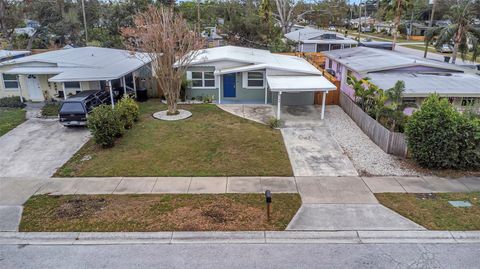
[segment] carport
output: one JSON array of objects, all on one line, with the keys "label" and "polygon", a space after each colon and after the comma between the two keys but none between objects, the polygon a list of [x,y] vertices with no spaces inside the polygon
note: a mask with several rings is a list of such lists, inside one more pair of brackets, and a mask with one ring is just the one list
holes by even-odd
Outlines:
[{"label": "carport", "polygon": [[324,119],[325,107],[326,94],[330,91],[336,90],[336,86],[329,81],[323,76],[291,76],[267,75],[266,79],[269,87],[272,92],[278,92],[277,103],[277,111],[276,115],[277,119],[281,119],[281,99],[282,93],[293,93],[312,92],[316,92],[320,91],[323,92],[322,106],[321,115],[321,119]]}]

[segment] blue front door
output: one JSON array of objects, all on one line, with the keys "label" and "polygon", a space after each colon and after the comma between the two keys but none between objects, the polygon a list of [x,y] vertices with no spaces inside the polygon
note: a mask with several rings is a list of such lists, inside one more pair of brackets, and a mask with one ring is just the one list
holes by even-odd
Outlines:
[{"label": "blue front door", "polygon": [[227,74],[223,75],[223,83],[224,93],[224,97],[236,97],[236,75],[234,74]]}]

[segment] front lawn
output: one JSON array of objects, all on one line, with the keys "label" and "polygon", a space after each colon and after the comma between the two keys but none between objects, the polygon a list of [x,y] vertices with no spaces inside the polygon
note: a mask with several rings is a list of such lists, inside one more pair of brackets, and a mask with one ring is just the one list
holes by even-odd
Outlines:
[{"label": "front lawn", "polygon": [[265,199],[263,194],[166,194],[156,195],[152,194],[142,195],[76,195],[58,196],[40,195],[31,197],[25,204],[19,231],[26,232],[142,232],[167,231],[247,231],[270,230],[284,230],[301,205],[301,200],[299,194],[274,194],[273,196],[271,221],[267,221],[266,214]]},{"label": "front lawn", "polygon": [[[421,194],[385,193],[375,194],[380,203],[389,208],[419,224],[431,230],[480,230],[480,192],[474,192],[472,193],[443,193]],[[449,204],[448,201],[469,201],[473,207],[465,208],[456,208]]]},{"label": "front lawn", "polygon": [[25,121],[25,110],[18,108],[0,108],[0,136],[1,136],[13,129],[17,126]]},{"label": "front lawn", "polygon": [[191,118],[181,121],[170,122],[157,120],[150,116],[155,112],[167,108],[157,100],[151,100],[140,104],[140,121],[119,140],[113,148],[104,149],[90,141],[82,148],[62,167],[57,171],[56,176],[66,177],[99,176],[292,176],[292,170],[280,131],[271,129],[267,126],[238,117],[223,111],[216,106],[208,104],[180,106],[194,113]]}]

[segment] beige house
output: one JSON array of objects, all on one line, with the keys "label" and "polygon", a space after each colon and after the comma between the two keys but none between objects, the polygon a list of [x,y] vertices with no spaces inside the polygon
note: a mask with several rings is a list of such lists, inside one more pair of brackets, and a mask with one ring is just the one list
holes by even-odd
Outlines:
[{"label": "beige house", "polygon": [[84,47],[52,51],[35,55],[14,59],[0,63],[0,97],[17,96],[23,100],[34,101],[43,101],[55,99],[61,100],[84,90],[109,90],[113,99],[112,89],[120,88],[126,91],[136,91],[139,78],[151,76],[150,59],[144,54],[115,49],[92,47]]}]

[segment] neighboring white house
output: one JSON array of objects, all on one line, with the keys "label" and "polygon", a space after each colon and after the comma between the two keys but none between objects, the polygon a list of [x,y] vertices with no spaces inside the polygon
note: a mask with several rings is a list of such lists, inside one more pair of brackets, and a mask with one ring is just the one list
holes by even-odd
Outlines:
[{"label": "neighboring white house", "polygon": [[217,33],[217,27],[205,27],[203,32],[200,34],[207,40],[208,44],[208,47],[215,47],[222,46],[223,44],[223,37]]},{"label": "neighboring white house", "polygon": [[404,101],[421,105],[422,101],[432,93],[437,93],[441,96],[448,98],[451,103],[461,110],[473,105],[478,111],[480,107],[480,75],[475,70],[455,65],[391,51],[360,47],[346,50],[326,52],[326,67],[335,71],[335,75],[341,82],[340,90],[353,98],[354,92],[347,82],[347,77],[352,76],[359,78],[368,77],[372,83],[385,90],[393,87],[398,80],[405,81],[405,91],[403,95]]},{"label": "neighboring white house", "polygon": [[357,46],[358,42],[352,39],[348,38],[343,35],[336,32],[328,31],[312,28],[306,27],[306,28],[295,31],[285,34],[285,37],[289,40],[297,43],[296,50],[299,52],[320,52],[348,48]]},{"label": "neighboring white house", "polygon": [[327,92],[337,88],[323,76],[319,70],[302,58],[291,56],[271,53],[265,50],[231,46],[223,47],[211,48],[198,51],[198,54],[187,71],[187,78],[190,82],[186,94],[187,99],[195,99],[207,96],[212,97],[219,103],[225,104],[232,103],[251,103],[272,104],[277,106],[277,117],[280,118],[280,108],[282,104],[289,105],[303,105],[314,104],[314,92],[320,91],[324,92],[324,100]]},{"label": "neighboring white house", "polygon": [[30,51],[22,51],[4,50],[0,50],[0,62],[20,58],[25,56],[30,55]]},{"label": "neighboring white house", "polygon": [[19,96],[22,100],[41,101],[55,99],[63,99],[83,90],[102,89],[110,90],[118,86],[127,92],[127,87],[133,91],[136,87],[136,77],[151,77],[150,60],[146,55],[123,50],[94,47],[82,47],[51,51],[7,61],[0,63],[0,97],[11,96]]}]

